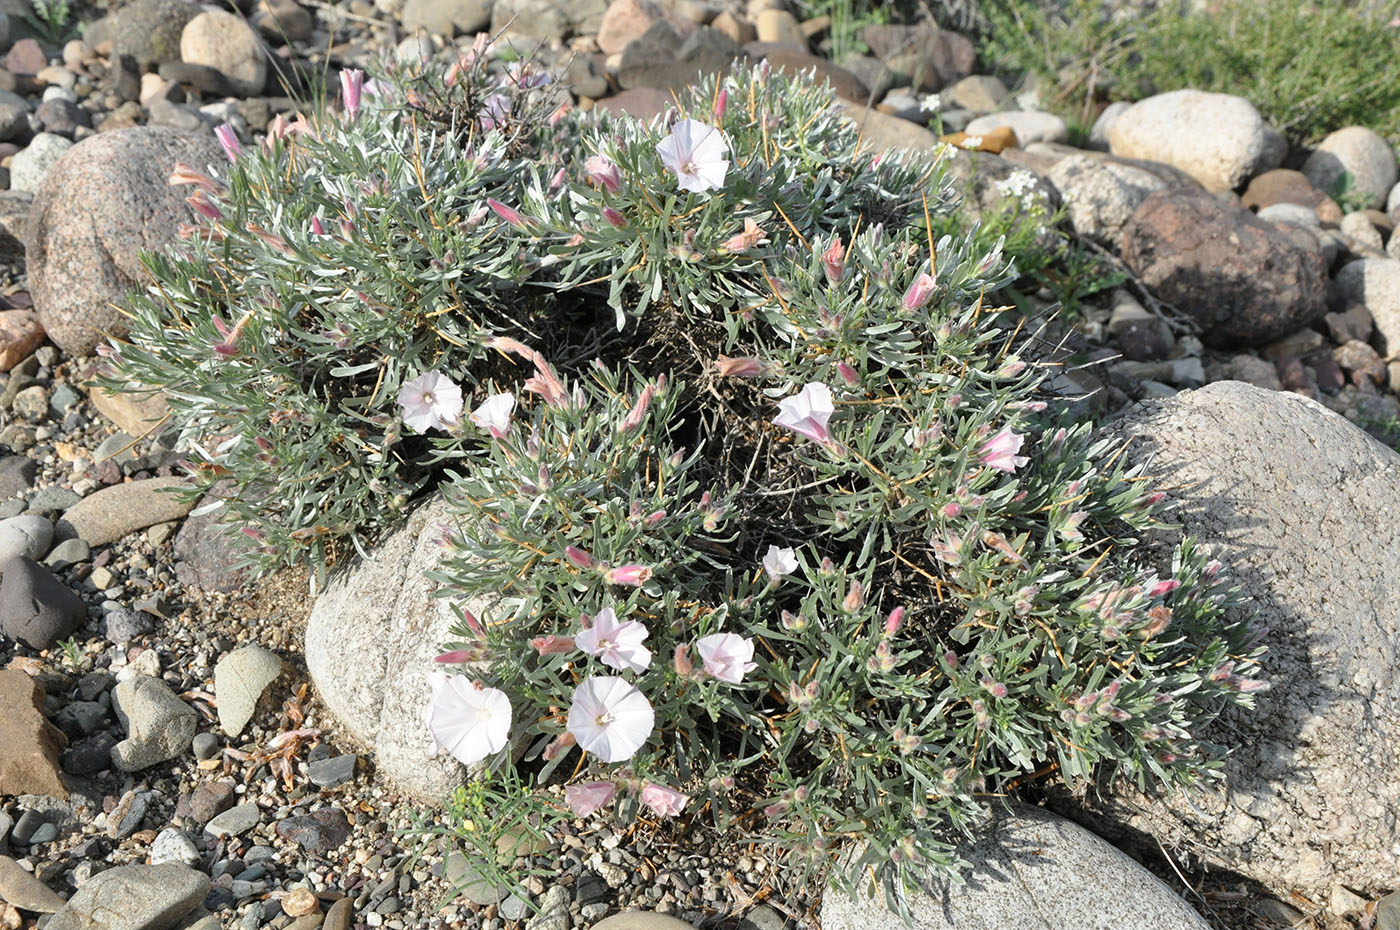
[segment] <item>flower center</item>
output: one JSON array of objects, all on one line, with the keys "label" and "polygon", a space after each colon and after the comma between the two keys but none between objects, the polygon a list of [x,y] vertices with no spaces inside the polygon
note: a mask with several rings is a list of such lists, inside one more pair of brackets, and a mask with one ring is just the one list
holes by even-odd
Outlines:
[{"label": "flower center", "polygon": [[422,402],[431,405],[436,403],[437,399],[432,391],[425,391],[422,395]]},{"label": "flower center", "polygon": [[615,717],[610,711],[604,711],[596,716],[595,720],[595,724],[600,727],[606,727],[615,721]]}]

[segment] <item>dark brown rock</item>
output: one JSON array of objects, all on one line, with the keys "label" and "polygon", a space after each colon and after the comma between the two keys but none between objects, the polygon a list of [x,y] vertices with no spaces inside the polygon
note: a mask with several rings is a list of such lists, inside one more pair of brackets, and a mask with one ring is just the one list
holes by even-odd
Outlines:
[{"label": "dark brown rock", "polygon": [[868,26],[862,31],[862,37],[875,55],[883,60],[895,71],[908,77],[911,84],[918,91],[936,91],[972,73],[976,60],[975,48],[969,40],[960,34],[940,29],[935,24],[917,25],[879,24]]},{"label": "dark brown rock", "polygon": [[58,768],[59,753],[66,744],[66,739],[58,729],[48,722],[43,713],[44,690],[24,672],[14,669],[0,670],[0,795],[36,794],[66,797],[68,792]]},{"label": "dark brown rock", "polygon": [[1309,207],[1317,213],[1321,221],[1327,223],[1339,223],[1343,215],[1341,209],[1332,198],[1315,188],[1302,172],[1283,168],[1263,172],[1251,180],[1241,198],[1242,206],[1256,211],[1278,203],[1290,203]]},{"label": "dark brown rock", "polygon": [[817,82],[828,81],[839,97],[861,104],[867,103],[870,97],[869,90],[862,81],[850,72],[816,55],[792,49],[781,43],[754,42],[745,46],[744,51],[753,58],[766,60],[776,69],[783,70],[793,75],[814,70]]},{"label": "dark brown rock", "polygon": [[1326,311],[1326,264],[1320,244],[1309,231],[1283,228],[1261,221],[1250,212],[1198,191],[1170,190],[1153,193],[1139,206],[1123,229],[1122,255],[1129,268],[1160,297],[1188,314],[1201,326],[1203,342],[1217,347],[1258,346],[1293,332],[1321,318]]},{"label": "dark brown rock", "polygon": [[338,848],[348,839],[350,826],[344,812],[333,808],[324,808],[307,815],[288,818],[279,822],[276,827],[276,832],[279,837],[296,843],[309,852],[327,852]]},{"label": "dark brown rock", "polygon": [[193,220],[184,189],[167,184],[174,162],[183,161],[199,168],[225,159],[212,134],[185,133],[165,128],[145,127],[101,133],[77,144],[52,168],[35,198],[26,237],[26,257],[36,309],[51,340],[70,355],[88,354],[106,334],[121,335],[125,330],[124,317],[115,309],[146,276],[138,261],[140,251],[159,249],[173,237],[180,223]]},{"label": "dark brown rock", "polygon": [[219,814],[232,808],[236,799],[234,786],[231,782],[217,781],[200,785],[188,799],[189,815],[192,820],[201,825],[206,823]]}]

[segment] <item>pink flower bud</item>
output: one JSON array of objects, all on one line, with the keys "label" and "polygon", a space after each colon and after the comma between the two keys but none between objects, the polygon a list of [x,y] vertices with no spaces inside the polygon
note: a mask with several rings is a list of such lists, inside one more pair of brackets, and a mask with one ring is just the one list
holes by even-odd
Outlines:
[{"label": "pink flower bud", "polygon": [[319,216],[313,216],[310,226],[311,232],[314,235],[325,235],[326,231]]},{"label": "pink flower bud", "polygon": [[540,655],[565,654],[573,651],[576,647],[573,637],[551,635],[532,638],[530,644]]},{"label": "pink flower bud", "polygon": [[839,284],[844,275],[845,265],[845,251],[839,236],[835,236],[827,249],[822,252],[821,261],[824,273],[830,284]]},{"label": "pink flower bud", "polygon": [[693,675],[694,669],[693,665],[688,656],[688,644],[678,644],[675,648],[673,659],[673,666],[677,675],[683,678],[687,678]]},{"label": "pink flower bud", "polygon": [[186,198],[186,203],[201,216],[211,221],[217,221],[223,219],[223,214],[216,205],[210,202],[203,191],[197,191]]},{"label": "pink flower bud", "polygon": [[604,577],[605,581],[611,584],[620,584],[641,587],[653,576],[653,570],[649,567],[637,564],[625,564],[608,570]]},{"label": "pink flower bud", "polygon": [[899,606],[892,611],[887,618],[884,627],[884,636],[890,636],[896,634],[901,627],[905,611],[904,606]]},{"label": "pink flower bud", "polygon": [[667,516],[667,511],[664,509],[659,509],[647,515],[644,519],[644,523],[649,527],[654,526]]},{"label": "pink flower bud", "polygon": [[918,277],[908,289],[903,298],[903,308],[911,311],[921,308],[928,300],[936,287],[936,280],[926,273],[921,272]]},{"label": "pink flower bud", "polygon": [[742,357],[732,358],[720,355],[715,364],[720,376],[727,377],[757,377],[767,375],[770,369],[766,363],[756,358]]},{"label": "pink flower bud", "polygon": [[861,608],[864,604],[864,593],[860,582],[857,580],[852,582],[851,588],[842,603],[842,609],[849,613],[853,613]]},{"label": "pink flower bud", "polygon": [[615,228],[623,228],[627,226],[626,218],[617,210],[609,206],[604,206],[601,212],[603,217],[609,224]]},{"label": "pink flower bud", "polygon": [[838,373],[845,382],[852,387],[859,386],[860,382],[859,373],[847,362],[843,360],[838,362],[836,367]]},{"label": "pink flower bud", "polygon": [[593,567],[594,561],[588,553],[574,546],[565,546],[564,553],[569,562],[581,569],[589,569]]},{"label": "pink flower bud", "polygon": [[512,225],[523,228],[527,225],[525,219],[518,211],[492,198],[487,198],[487,206],[500,217],[504,220]]},{"label": "pink flower bud", "polygon": [[1178,580],[1172,579],[1158,582],[1149,592],[1149,597],[1155,598],[1164,596],[1180,587],[1182,583]]},{"label": "pink flower bud", "polygon": [[364,80],[364,71],[357,69],[348,69],[340,72],[340,79],[342,91],[342,101],[348,118],[354,120],[361,106],[361,99]]},{"label": "pink flower bud", "polygon": [[722,123],[727,106],[727,88],[721,87],[715,99],[712,110],[713,119],[716,124]]},{"label": "pink flower bud", "polygon": [[194,184],[210,194],[218,194],[221,190],[220,185],[207,175],[182,162],[176,162],[168,181],[169,186],[176,186],[186,184]]},{"label": "pink flower bud", "polygon": [[458,664],[467,662],[472,660],[476,654],[474,650],[454,650],[439,655],[434,658],[435,663],[448,664]]},{"label": "pink flower bud", "polygon": [[214,129],[215,134],[225,153],[231,162],[236,162],[243,149],[231,124],[224,122]]}]

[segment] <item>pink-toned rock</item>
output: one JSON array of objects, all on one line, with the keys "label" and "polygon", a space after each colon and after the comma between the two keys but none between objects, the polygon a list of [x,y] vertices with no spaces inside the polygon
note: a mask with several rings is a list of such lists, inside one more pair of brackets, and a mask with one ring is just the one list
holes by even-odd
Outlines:
[{"label": "pink-toned rock", "polygon": [[839,97],[863,105],[869,101],[870,94],[863,82],[852,73],[826,59],[792,47],[785,43],[760,42],[748,44],[744,50],[750,56],[768,61],[775,69],[784,70],[791,76],[814,71],[816,83],[829,82]]},{"label": "pink-toned rock", "polygon": [[725,35],[740,45],[746,45],[757,40],[757,33],[755,25],[751,21],[727,11],[718,14],[712,22],[710,26]]},{"label": "pink-toned rock", "polygon": [[43,713],[44,691],[28,674],[16,669],[0,669],[0,795],[38,794],[65,798],[68,792],[60,774],[58,764],[59,752],[67,744],[63,734],[47,721]]},{"label": "pink-toned rock", "polygon": [[694,24],[683,17],[666,10],[651,0],[613,0],[604,14],[597,36],[597,44],[605,54],[621,53],[628,43],[640,37],[658,20],[666,20],[678,34],[683,35],[695,30]]},{"label": "pink-toned rock", "polygon": [[15,76],[33,77],[49,65],[41,45],[34,38],[24,38],[14,44],[4,58],[5,69]]},{"label": "pink-toned rock", "polygon": [[8,371],[34,351],[44,339],[44,330],[35,311],[26,309],[0,310],[0,371]]},{"label": "pink-toned rock", "polygon": [[648,87],[639,87],[626,90],[597,102],[598,109],[617,115],[627,115],[643,121],[649,120],[664,113],[672,100],[671,96],[663,91]]}]

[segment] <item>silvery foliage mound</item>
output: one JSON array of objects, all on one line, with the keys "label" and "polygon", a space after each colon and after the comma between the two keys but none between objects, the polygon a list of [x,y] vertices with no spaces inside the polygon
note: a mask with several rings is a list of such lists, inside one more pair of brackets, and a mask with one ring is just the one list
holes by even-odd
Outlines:
[{"label": "silvery foliage mound", "polygon": [[[130,341],[113,346],[114,379],[164,389],[202,487],[227,479],[224,506],[267,563],[327,555],[396,523],[415,492],[441,477],[460,517],[444,531],[443,594],[493,606],[463,621],[449,656],[515,723],[490,775],[452,802],[447,832],[492,850],[501,835],[594,808],[621,819],[676,814],[781,845],[798,866],[824,867],[843,838],[869,844],[840,879],[848,887],[874,873],[895,904],[921,877],[956,866],[955,842],[996,798],[1052,771],[1073,782],[1103,775],[1176,785],[1214,775],[1220,749],[1196,736],[1226,705],[1251,703],[1258,651],[1219,566],[1185,543],[1164,574],[1139,557],[1135,535],[1156,522],[1162,496],[1086,425],[1063,422],[1037,396],[1045,370],[985,296],[1013,277],[1011,262],[977,230],[964,231],[937,157],[862,154],[825,90],[758,69],[701,85],[659,121],[583,117],[545,103],[527,68],[496,78],[477,58],[445,85],[436,75],[377,92],[355,120],[324,112],[305,128],[239,154],[208,190],[209,220],[173,254],[149,258],[156,285],[134,301]],[[613,764],[573,746],[567,714],[586,678],[622,678],[644,696],[655,717],[641,747]],[[509,393],[510,414],[462,418],[437,439],[404,430],[398,389],[431,371],[461,384],[469,408]],[[656,148],[681,117],[718,126],[728,144],[728,168],[715,190],[685,191]],[[609,662],[574,642],[607,611],[644,627],[647,661]],[[727,666],[706,660],[701,642],[724,632],[755,647],[750,661]],[[807,420],[775,424],[780,401],[818,400]]]}]

